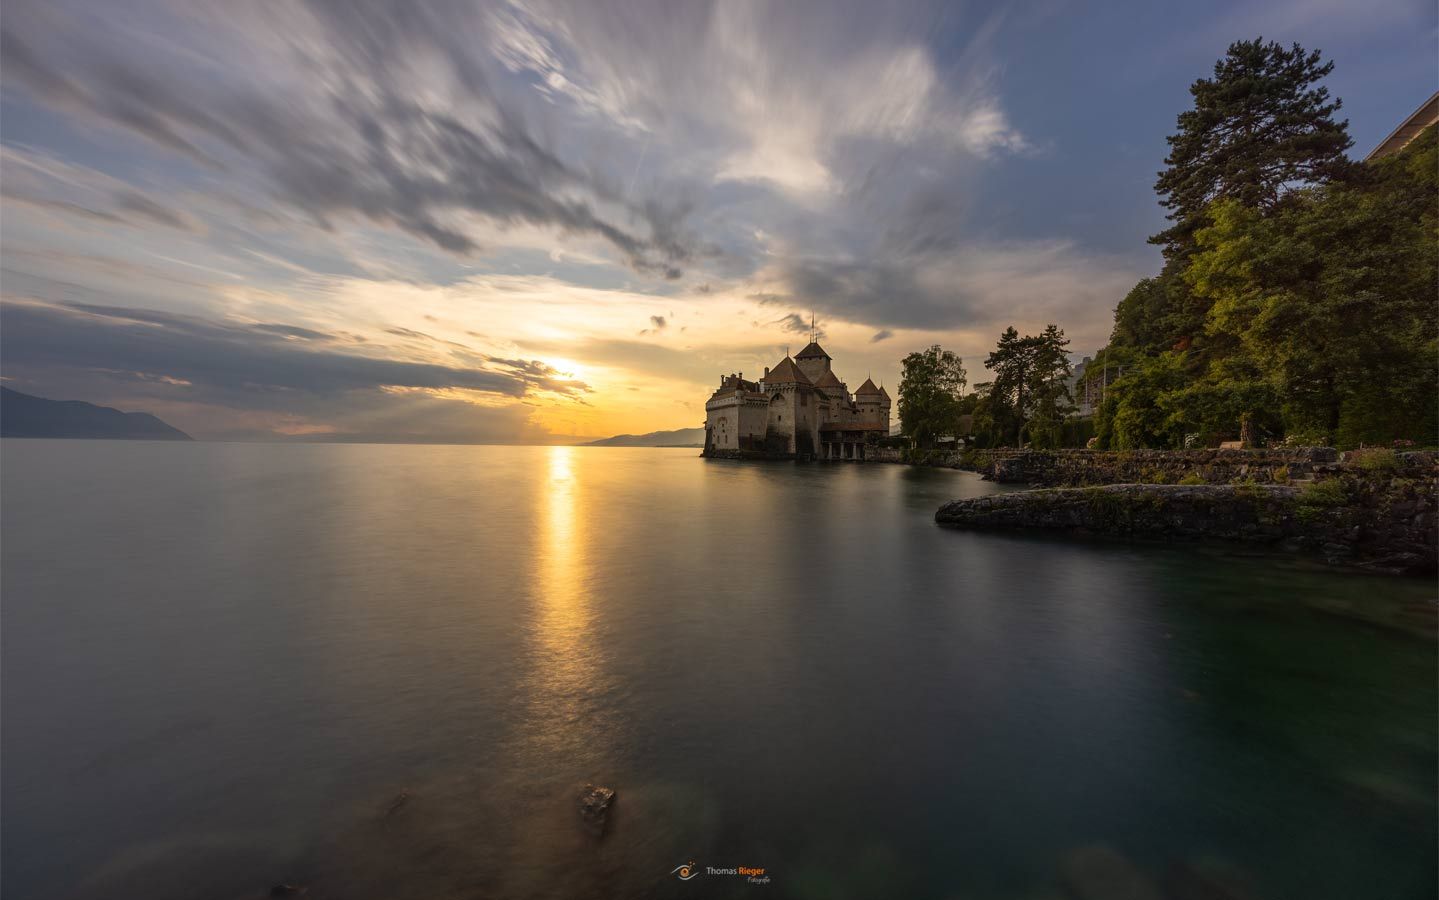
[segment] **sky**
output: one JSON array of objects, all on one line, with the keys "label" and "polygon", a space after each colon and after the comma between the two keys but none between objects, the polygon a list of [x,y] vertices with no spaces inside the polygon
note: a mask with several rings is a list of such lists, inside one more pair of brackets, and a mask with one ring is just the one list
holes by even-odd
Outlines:
[{"label": "sky", "polygon": [[983,3],[621,2],[89,2],[7,0],[0,29],[0,374],[17,391],[151,412],[201,439],[547,443],[703,425],[704,403],[724,373],[754,377],[817,334],[851,388],[868,377],[894,388],[903,355],[937,342],[963,356],[972,383],[987,380],[982,361],[1003,328],[1064,327],[1078,358],[1105,344],[1117,300],[1161,262],[1145,238],[1164,226],[1152,185],[1192,80],[1206,75],[1231,41],[1258,36],[1323,50],[1360,158],[1436,89],[1439,14],[1430,0],[1275,0],[1263,3]]}]

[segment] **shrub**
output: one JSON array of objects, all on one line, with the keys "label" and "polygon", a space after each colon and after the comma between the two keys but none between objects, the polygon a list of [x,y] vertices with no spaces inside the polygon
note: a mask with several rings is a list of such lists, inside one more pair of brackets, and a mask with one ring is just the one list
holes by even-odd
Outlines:
[{"label": "shrub", "polygon": [[1325,433],[1317,430],[1295,430],[1286,434],[1284,440],[1278,445],[1287,448],[1308,447],[1319,447],[1330,446],[1329,439]]},{"label": "shrub", "polygon": [[1342,482],[1336,478],[1313,482],[1303,488],[1298,501],[1300,506],[1316,509],[1329,508],[1344,505],[1347,501],[1347,493]]},{"label": "shrub", "polygon": [[1235,495],[1239,497],[1251,500],[1256,501],[1264,497],[1264,492],[1258,482],[1251,475],[1242,480],[1234,483]]},{"label": "shrub", "polygon": [[1291,479],[1291,473],[1288,465],[1278,467],[1272,471],[1272,475],[1273,481],[1278,484],[1287,484]]},{"label": "shrub", "polygon": [[1360,469],[1369,472],[1387,472],[1396,470],[1398,466],[1398,459],[1393,449],[1381,448],[1350,451],[1349,460]]},{"label": "shrub", "polygon": [[1202,485],[1206,483],[1205,479],[1200,476],[1197,472],[1191,471],[1178,481],[1178,484],[1185,485]]}]

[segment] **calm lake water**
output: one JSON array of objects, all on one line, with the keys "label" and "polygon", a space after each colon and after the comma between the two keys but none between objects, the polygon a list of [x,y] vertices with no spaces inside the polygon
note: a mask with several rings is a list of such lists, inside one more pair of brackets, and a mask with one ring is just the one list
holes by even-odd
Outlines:
[{"label": "calm lake water", "polygon": [[[1243,872],[1257,898],[1407,898],[1436,894],[1436,661],[1433,641],[1318,611],[1424,609],[1431,582],[1356,576],[1216,551],[941,531],[931,521],[943,500],[1001,490],[967,473],[890,466],[757,464],[699,460],[692,450],[5,441],[3,469],[3,888],[6,899],[127,897],[154,899],[260,897],[276,882],[306,883],[319,898],[585,897],[1024,898],[1053,896],[1067,853],[1105,844],[1160,882],[1176,865]],[[580,826],[573,797],[586,780],[619,790],[608,834],[598,842]],[[765,867],[770,884],[708,874],[682,884],[670,871],[691,860],[701,867]]]}]

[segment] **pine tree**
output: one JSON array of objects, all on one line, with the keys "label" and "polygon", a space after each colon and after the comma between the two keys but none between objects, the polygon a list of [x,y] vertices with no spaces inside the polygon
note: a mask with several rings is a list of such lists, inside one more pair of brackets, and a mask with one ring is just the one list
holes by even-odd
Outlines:
[{"label": "pine tree", "polygon": [[1332,119],[1343,104],[1317,83],[1332,71],[1333,62],[1321,62],[1320,51],[1307,52],[1297,43],[1290,48],[1260,39],[1232,43],[1225,57],[1215,63],[1213,79],[1198,79],[1190,88],[1195,107],[1178,115],[1178,132],[1167,139],[1171,149],[1155,186],[1175,225],[1149,240],[1166,246],[1166,255],[1182,254],[1192,246],[1192,233],[1204,224],[1206,207],[1216,199],[1232,199],[1247,207],[1270,211],[1292,187],[1341,179],[1352,167],[1344,152],[1353,144],[1347,133],[1347,122]]},{"label": "pine tree", "polygon": [[1026,428],[1037,420],[1045,431],[1044,442],[1056,439],[1058,427],[1069,410],[1070,398],[1066,380],[1071,372],[1065,348],[1069,342],[1061,329],[1051,323],[1039,336],[1027,335],[1021,338],[1013,325],[1007,328],[984,364],[996,374],[989,391],[989,413],[1007,437],[1012,434],[1016,444],[1023,443]]}]

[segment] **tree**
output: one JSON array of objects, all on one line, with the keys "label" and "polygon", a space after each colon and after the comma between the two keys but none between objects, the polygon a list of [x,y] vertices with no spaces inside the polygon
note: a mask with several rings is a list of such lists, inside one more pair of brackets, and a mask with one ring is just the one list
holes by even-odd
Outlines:
[{"label": "tree", "polygon": [[974,390],[969,396],[973,401],[971,432],[978,446],[983,447],[995,446],[1003,443],[1007,428],[1003,418],[1004,412],[996,407],[995,401],[991,396],[992,382],[982,382],[974,385]]},{"label": "tree", "polygon": [[966,382],[966,373],[960,357],[937,344],[925,350],[909,354],[902,362],[902,378],[899,390],[898,409],[902,432],[922,446],[930,446],[937,435],[957,434],[962,407],[961,395]]},{"label": "tree", "polygon": [[1298,192],[1281,210],[1266,217],[1231,200],[1216,202],[1210,215],[1212,224],[1196,233],[1197,250],[1185,275],[1195,292],[1211,301],[1208,333],[1233,341],[1236,356],[1246,357],[1275,389],[1286,431],[1349,444],[1407,438],[1432,442],[1435,404],[1434,347],[1439,338],[1439,318],[1434,301],[1434,286],[1439,277],[1439,138],[1432,127],[1397,157],[1374,164],[1361,181]]},{"label": "tree", "polygon": [[1194,295],[1184,277],[1184,265],[1169,262],[1158,277],[1142,279],[1120,302],[1115,311],[1115,322],[1110,341],[1112,346],[1137,348],[1149,353],[1188,348],[1204,331],[1208,300]]},{"label": "tree", "polygon": [[996,351],[990,353],[984,365],[995,373],[988,395],[989,413],[1000,434],[1002,440],[1006,441],[1013,435],[1015,443],[1019,442],[1027,400],[1026,394],[1029,381],[1031,356],[1026,338],[1021,338],[1014,326],[1009,326],[998,339]]},{"label": "tree", "polygon": [[1072,372],[1066,349],[1070,342],[1056,325],[1050,324],[1041,334],[1031,339],[1033,345],[1029,393],[1031,400],[1027,430],[1032,446],[1057,447],[1061,442],[1061,427],[1065,417],[1074,409],[1068,385]]},{"label": "tree", "polygon": [[1353,144],[1347,133],[1347,122],[1332,119],[1343,104],[1317,83],[1332,71],[1333,62],[1321,62],[1320,51],[1307,52],[1296,43],[1290,48],[1260,39],[1232,43],[1225,57],[1215,63],[1213,79],[1198,79],[1190,88],[1195,107],[1178,115],[1178,132],[1167,138],[1170,150],[1155,186],[1175,225],[1149,240],[1166,246],[1166,255],[1182,255],[1190,246],[1193,232],[1204,224],[1206,208],[1215,200],[1229,199],[1250,208],[1272,211],[1289,188],[1341,179],[1352,166],[1343,153]]},{"label": "tree", "polygon": [[1011,434],[1016,444],[1023,444],[1026,429],[1044,445],[1059,442],[1058,428],[1072,403],[1067,383],[1071,370],[1066,350],[1069,342],[1061,329],[1051,323],[1039,336],[1022,336],[1010,325],[1002,334],[985,364],[995,375],[988,396],[987,412],[1006,440]]}]

